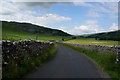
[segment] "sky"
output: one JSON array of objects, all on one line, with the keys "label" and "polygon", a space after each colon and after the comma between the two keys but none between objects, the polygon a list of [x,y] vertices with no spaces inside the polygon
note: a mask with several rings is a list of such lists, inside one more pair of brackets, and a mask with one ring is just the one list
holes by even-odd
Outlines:
[{"label": "sky", "polygon": [[118,30],[118,3],[116,2],[71,2],[73,1],[69,2],[15,2],[11,0],[1,0],[0,3],[0,20],[8,21],[25,22],[34,24],[51,28],[56,29],[63,30],[63,31],[73,35],[91,34],[96,33],[106,32]]}]

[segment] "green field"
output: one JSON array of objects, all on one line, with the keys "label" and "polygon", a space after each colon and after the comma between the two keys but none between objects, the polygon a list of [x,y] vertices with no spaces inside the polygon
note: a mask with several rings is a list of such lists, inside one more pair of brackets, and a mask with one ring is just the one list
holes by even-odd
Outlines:
[{"label": "green field", "polygon": [[96,45],[94,44],[103,45],[119,45],[118,42],[118,41],[105,40],[101,40],[89,39],[75,39],[73,40],[66,41],[64,42],[71,43],[82,44],[86,45],[90,44],[88,45]]},{"label": "green field", "polygon": [[46,34],[33,34],[17,31],[19,32],[15,31],[6,30],[2,32],[2,34],[0,34],[1,35],[2,35],[2,40],[21,40],[30,39],[43,41],[52,40],[62,40],[63,37],[65,40],[66,40],[70,38],[71,37],[66,37],[62,36],[64,37],[60,36],[53,36]]}]

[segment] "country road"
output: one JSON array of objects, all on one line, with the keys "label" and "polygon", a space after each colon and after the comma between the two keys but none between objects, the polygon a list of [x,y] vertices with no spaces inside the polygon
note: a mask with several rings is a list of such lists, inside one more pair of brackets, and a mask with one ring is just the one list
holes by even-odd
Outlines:
[{"label": "country road", "polygon": [[58,51],[55,57],[51,60],[45,63],[41,66],[35,71],[31,73],[24,77],[27,78],[109,78],[109,77],[106,73],[102,72],[102,70],[96,66],[97,65],[93,63],[89,58],[84,55],[77,52],[69,48],[65,47],[61,45],[58,45]]}]

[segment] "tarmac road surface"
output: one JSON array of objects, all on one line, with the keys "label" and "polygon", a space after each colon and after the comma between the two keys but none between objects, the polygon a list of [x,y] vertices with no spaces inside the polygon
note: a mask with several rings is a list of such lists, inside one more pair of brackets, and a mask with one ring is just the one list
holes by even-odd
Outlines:
[{"label": "tarmac road surface", "polygon": [[55,57],[51,60],[45,63],[41,66],[35,71],[31,73],[24,77],[27,78],[111,78],[106,74],[108,73],[103,72],[100,68],[96,66],[97,65],[93,63],[93,61],[86,56],[75,51],[71,49],[61,45],[58,45],[58,51]]}]

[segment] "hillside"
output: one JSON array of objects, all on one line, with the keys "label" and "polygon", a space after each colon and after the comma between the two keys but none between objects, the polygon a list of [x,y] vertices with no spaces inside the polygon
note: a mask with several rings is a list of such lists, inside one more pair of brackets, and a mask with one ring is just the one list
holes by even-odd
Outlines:
[{"label": "hillside", "polygon": [[92,34],[85,37],[87,38],[94,38],[100,40],[109,40],[120,41],[120,30],[116,30],[118,31],[106,32],[102,33]]},{"label": "hillside", "polygon": [[36,34],[34,35],[38,34],[36,35],[42,34],[54,36],[71,36],[71,35],[60,30],[48,28],[47,27],[35,25],[30,23],[26,23],[12,22],[2,21],[2,29],[3,33],[9,32],[8,33],[15,32],[19,33],[17,32],[23,33],[25,33]]}]

